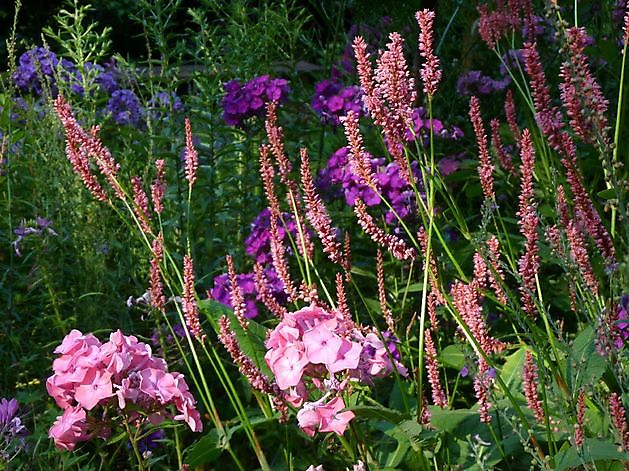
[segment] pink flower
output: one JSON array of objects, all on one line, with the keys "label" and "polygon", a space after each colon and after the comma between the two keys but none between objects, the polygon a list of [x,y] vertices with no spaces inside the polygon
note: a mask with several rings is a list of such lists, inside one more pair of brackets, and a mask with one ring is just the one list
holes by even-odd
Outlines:
[{"label": "pink flower", "polygon": [[65,409],[63,415],[59,416],[49,431],[49,436],[54,439],[55,444],[58,448],[72,451],[75,447],[77,442],[84,441],[87,437],[87,427],[86,414],[85,409],[78,407],[69,407]]},{"label": "pink flower", "polygon": [[342,344],[341,338],[322,325],[321,325],[307,332],[303,336],[303,340],[306,350],[306,354],[310,362],[315,364],[320,363],[329,365],[335,362],[338,353]]},{"label": "pink flower", "polygon": [[278,387],[283,390],[295,386],[300,382],[304,369],[308,362],[308,360],[304,352],[291,345],[281,350],[270,350],[265,357],[268,365],[274,373]]},{"label": "pink flower", "polygon": [[112,384],[111,379],[111,374],[106,372],[102,372],[93,368],[86,376],[87,384],[83,384],[77,387],[75,391],[75,398],[79,405],[88,410],[93,409],[101,400],[109,398],[113,396]]},{"label": "pink flower", "polygon": [[302,409],[298,412],[297,417],[300,428],[309,436],[313,436],[317,429],[321,432],[333,432],[342,435],[346,429],[350,421],[356,416],[352,411],[339,412],[346,407],[341,397],[336,397],[326,404],[323,403],[326,397],[323,398],[318,401],[310,403],[305,403]]},{"label": "pink flower", "polygon": [[344,370],[352,370],[357,368],[359,363],[360,357],[362,350],[362,345],[356,342],[353,342],[343,339],[342,344],[337,353],[336,360],[332,363],[327,363],[328,369],[332,374]]},{"label": "pink flower", "polygon": [[349,423],[356,415],[351,411],[339,412],[346,407],[343,400],[341,397],[336,397],[327,404],[320,408],[321,423],[320,432],[333,432],[339,435],[343,434]]}]

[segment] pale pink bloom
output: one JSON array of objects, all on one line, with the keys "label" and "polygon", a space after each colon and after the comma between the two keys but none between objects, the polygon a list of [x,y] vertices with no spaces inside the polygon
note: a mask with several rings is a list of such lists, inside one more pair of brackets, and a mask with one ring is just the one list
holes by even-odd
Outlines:
[{"label": "pale pink bloom", "polygon": [[329,372],[333,374],[343,370],[352,370],[357,368],[359,363],[362,350],[362,345],[356,342],[353,342],[343,339],[341,346],[338,351],[336,359],[332,364],[328,363],[327,365]]},{"label": "pale pink bloom", "polygon": [[70,451],[74,450],[77,442],[86,440],[87,436],[87,430],[86,411],[80,407],[74,407],[70,406],[65,409],[63,415],[59,416],[49,431],[49,436],[54,439],[55,444],[58,448]]},{"label": "pale pink bloom", "polygon": [[113,396],[113,392],[111,378],[111,374],[94,369],[87,375],[86,379],[89,379],[89,383],[78,386],[75,391],[75,398],[79,405],[87,410],[93,409],[101,400],[109,398]]},{"label": "pale pink bloom", "polygon": [[304,383],[301,380],[296,386],[288,388],[283,397],[285,401],[291,405],[296,408],[301,407],[305,400],[308,396],[308,392]]},{"label": "pale pink bloom", "polygon": [[100,346],[100,341],[96,337],[91,334],[83,335],[79,330],[73,329],[70,333],[65,336],[61,344],[54,351],[54,353],[67,354],[71,355],[78,350],[87,346],[92,345]]},{"label": "pale pink bloom", "polygon": [[333,432],[339,435],[342,435],[346,429],[349,423],[356,415],[350,411],[341,412],[341,410],[345,408],[345,403],[341,397],[337,397],[318,409],[321,420],[319,431],[322,432]]},{"label": "pale pink bloom", "polygon": [[283,350],[277,352],[277,356],[271,365],[267,358],[267,363],[273,372],[279,388],[283,390],[296,385],[300,383],[306,364],[307,366],[308,360],[304,352],[293,346],[289,346]]},{"label": "pale pink bloom", "polygon": [[306,350],[307,359],[312,363],[320,363],[328,365],[334,363],[342,343],[341,338],[328,329],[322,326],[318,326],[303,335],[303,340]]}]

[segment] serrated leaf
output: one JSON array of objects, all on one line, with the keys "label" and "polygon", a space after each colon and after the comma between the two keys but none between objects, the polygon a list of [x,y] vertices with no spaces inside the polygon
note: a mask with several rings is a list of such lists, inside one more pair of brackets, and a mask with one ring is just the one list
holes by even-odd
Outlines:
[{"label": "serrated leaf", "polygon": [[611,442],[605,440],[590,438],[586,438],[581,451],[583,456],[579,457],[579,451],[575,446],[559,451],[555,456],[555,470],[560,471],[572,468],[580,468],[582,465],[582,458],[586,463],[600,461],[624,461],[629,460],[629,454],[619,451],[618,446]]}]

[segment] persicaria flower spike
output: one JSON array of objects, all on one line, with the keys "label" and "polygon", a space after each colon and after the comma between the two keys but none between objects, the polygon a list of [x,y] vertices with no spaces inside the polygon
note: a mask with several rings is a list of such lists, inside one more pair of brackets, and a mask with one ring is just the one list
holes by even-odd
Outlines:
[{"label": "persicaria flower spike", "polygon": [[493,173],[493,167],[489,153],[487,143],[487,136],[485,132],[481,115],[479,98],[472,96],[470,100],[470,105],[469,114],[477,140],[479,159],[478,171],[480,178],[481,185],[485,199],[495,199]]},{"label": "persicaria flower spike", "polygon": [[537,244],[537,234],[538,218],[536,212],[536,206],[533,187],[534,157],[534,151],[529,130],[525,129],[520,140],[521,158],[522,162],[521,167],[521,190],[519,198],[519,209],[517,213],[520,230],[525,239],[524,253],[519,261],[519,274],[522,279],[520,289],[522,304],[525,312],[533,318],[536,314],[536,310],[533,295],[536,291],[536,278],[540,263]]},{"label": "persicaria flower spike", "polygon": [[529,408],[534,412],[536,420],[541,424],[545,424],[545,417],[542,400],[540,400],[537,388],[538,386],[538,369],[532,354],[527,349],[525,359],[522,371],[522,377],[524,393]]},{"label": "persicaria flower spike", "polygon": [[164,208],[163,201],[166,192],[165,171],[165,162],[162,158],[155,161],[156,175],[151,187],[151,197],[154,210],[156,214],[161,214]]},{"label": "persicaria flower spike", "polygon": [[196,294],[194,286],[195,282],[193,261],[190,255],[186,254],[184,257],[183,264],[184,268],[183,275],[184,286],[183,295],[182,306],[185,317],[186,323],[190,331],[197,340],[202,341],[206,338],[201,327],[199,317],[199,311],[196,299]]},{"label": "persicaria flower spike", "polygon": [[423,90],[430,98],[435,95],[439,83],[441,79],[442,72],[439,68],[439,59],[434,55],[433,48],[433,24],[435,16],[434,11],[424,9],[416,13],[416,18],[420,28],[419,39],[419,48],[420,54],[424,59],[424,63],[420,71],[420,76],[423,83]]},{"label": "persicaria flower spike", "polygon": [[185,165],[185,175],[190,189],[197,179],[198,159],[198,154],[193,142],[192,130],[190,121],[187,116],[185,119],[185,133],[186,145],[184,153]]}]

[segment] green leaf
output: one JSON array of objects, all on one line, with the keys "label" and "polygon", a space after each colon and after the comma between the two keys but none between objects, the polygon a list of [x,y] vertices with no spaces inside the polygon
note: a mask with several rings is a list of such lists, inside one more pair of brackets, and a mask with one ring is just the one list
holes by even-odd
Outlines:
[{"label": "green leaf", "polygon": [[465,364],[465,356],[462,344],[454,344],[446,346],[439,354],[438,357],[440,362],[445,366],[451,367],[460,370]]},{"label": "green leaf", "polygon": [[237,339],[241,349],[267,377],[273,377],[272,373],[268,367],[264,358],[266,351],[265,343],[267,328],[253,320],[249,320],[249,325],[246,331],[242,328],[232,310],[224,305],[213,300],[204,300],[199,303],[199,310],[216,322],[222,315],[226,315],[229,319],[231,328]]},{"label": "green leaf", "polygon": [[351,271],[352,274],[368,277],[375,279],[376,279],[376,275],[372,272],[361,268],[360,267],[352,266]]},{"label": "green leaf", "polygon": [[224,449],[221,445],[221,441],[218,433],[216,429],[213,429],[200,439],[188,449],[186,460],[187,464],[194,468],[214,461],[220,457]]},{"label": "green leaf", "polygon": [[613,199],[616,197],[616,193],[614,189],[612,188],[608,188],[610,189],[603,190],[599,192],[597,194],[600,198],[610,200],[608,199]]},{"label": "green leaf", "polygon": [[109,445],[117,443],[121,441],[127,437],[127,435],[125,431],[122,432],[108,439],[106,443]]},{"label": "green leaf", "polygon": [[435,429],[446,432],[454,433],[455,435],[464,437],[480,427],[479,412],[466,409],[460,409],[452,410],[444,409],[434,406],[429,406],[431,414],[431,424]]},{"label": "green leaf", "polygon": [[346,409],[352,411],[358,416],[370,419],[383,420],[393,424],[398,424],[411,418],[409,414],[404,413],[397,410],[389,409],[383,406],[372,406],[358,405],[349,407]]},{"label": "green leaf", "polygon": [[508,357],[501,371],[501,376],[506,385],[511,389],[518,389],[522,381],[522,377],[521,373],[525,357],[526,349],[522,347]]},{"label": "green leaf", "polygon": [[605,359],[597,353],[595,344],[596,334],[591,326],[588,326],[580,333],[574,341],[569,353],[567,360],[567,367],[569,386],[578,388],[582,385],[590,385],[596,382],[604,373],[607,368],[607,363]]},{"label": "green leaf", "polygon": [[586,463],[600,461],[624,461],[629,460],[629,454],[619,451],[618,446],[611,442],[605,440],[590,438],[585,438],[582,450],[582,459],[579,455],[579,450],[574,446],[559,451],[555,456],[555,470],[560,471],[571,468],[581,468],[583,459]]}]

